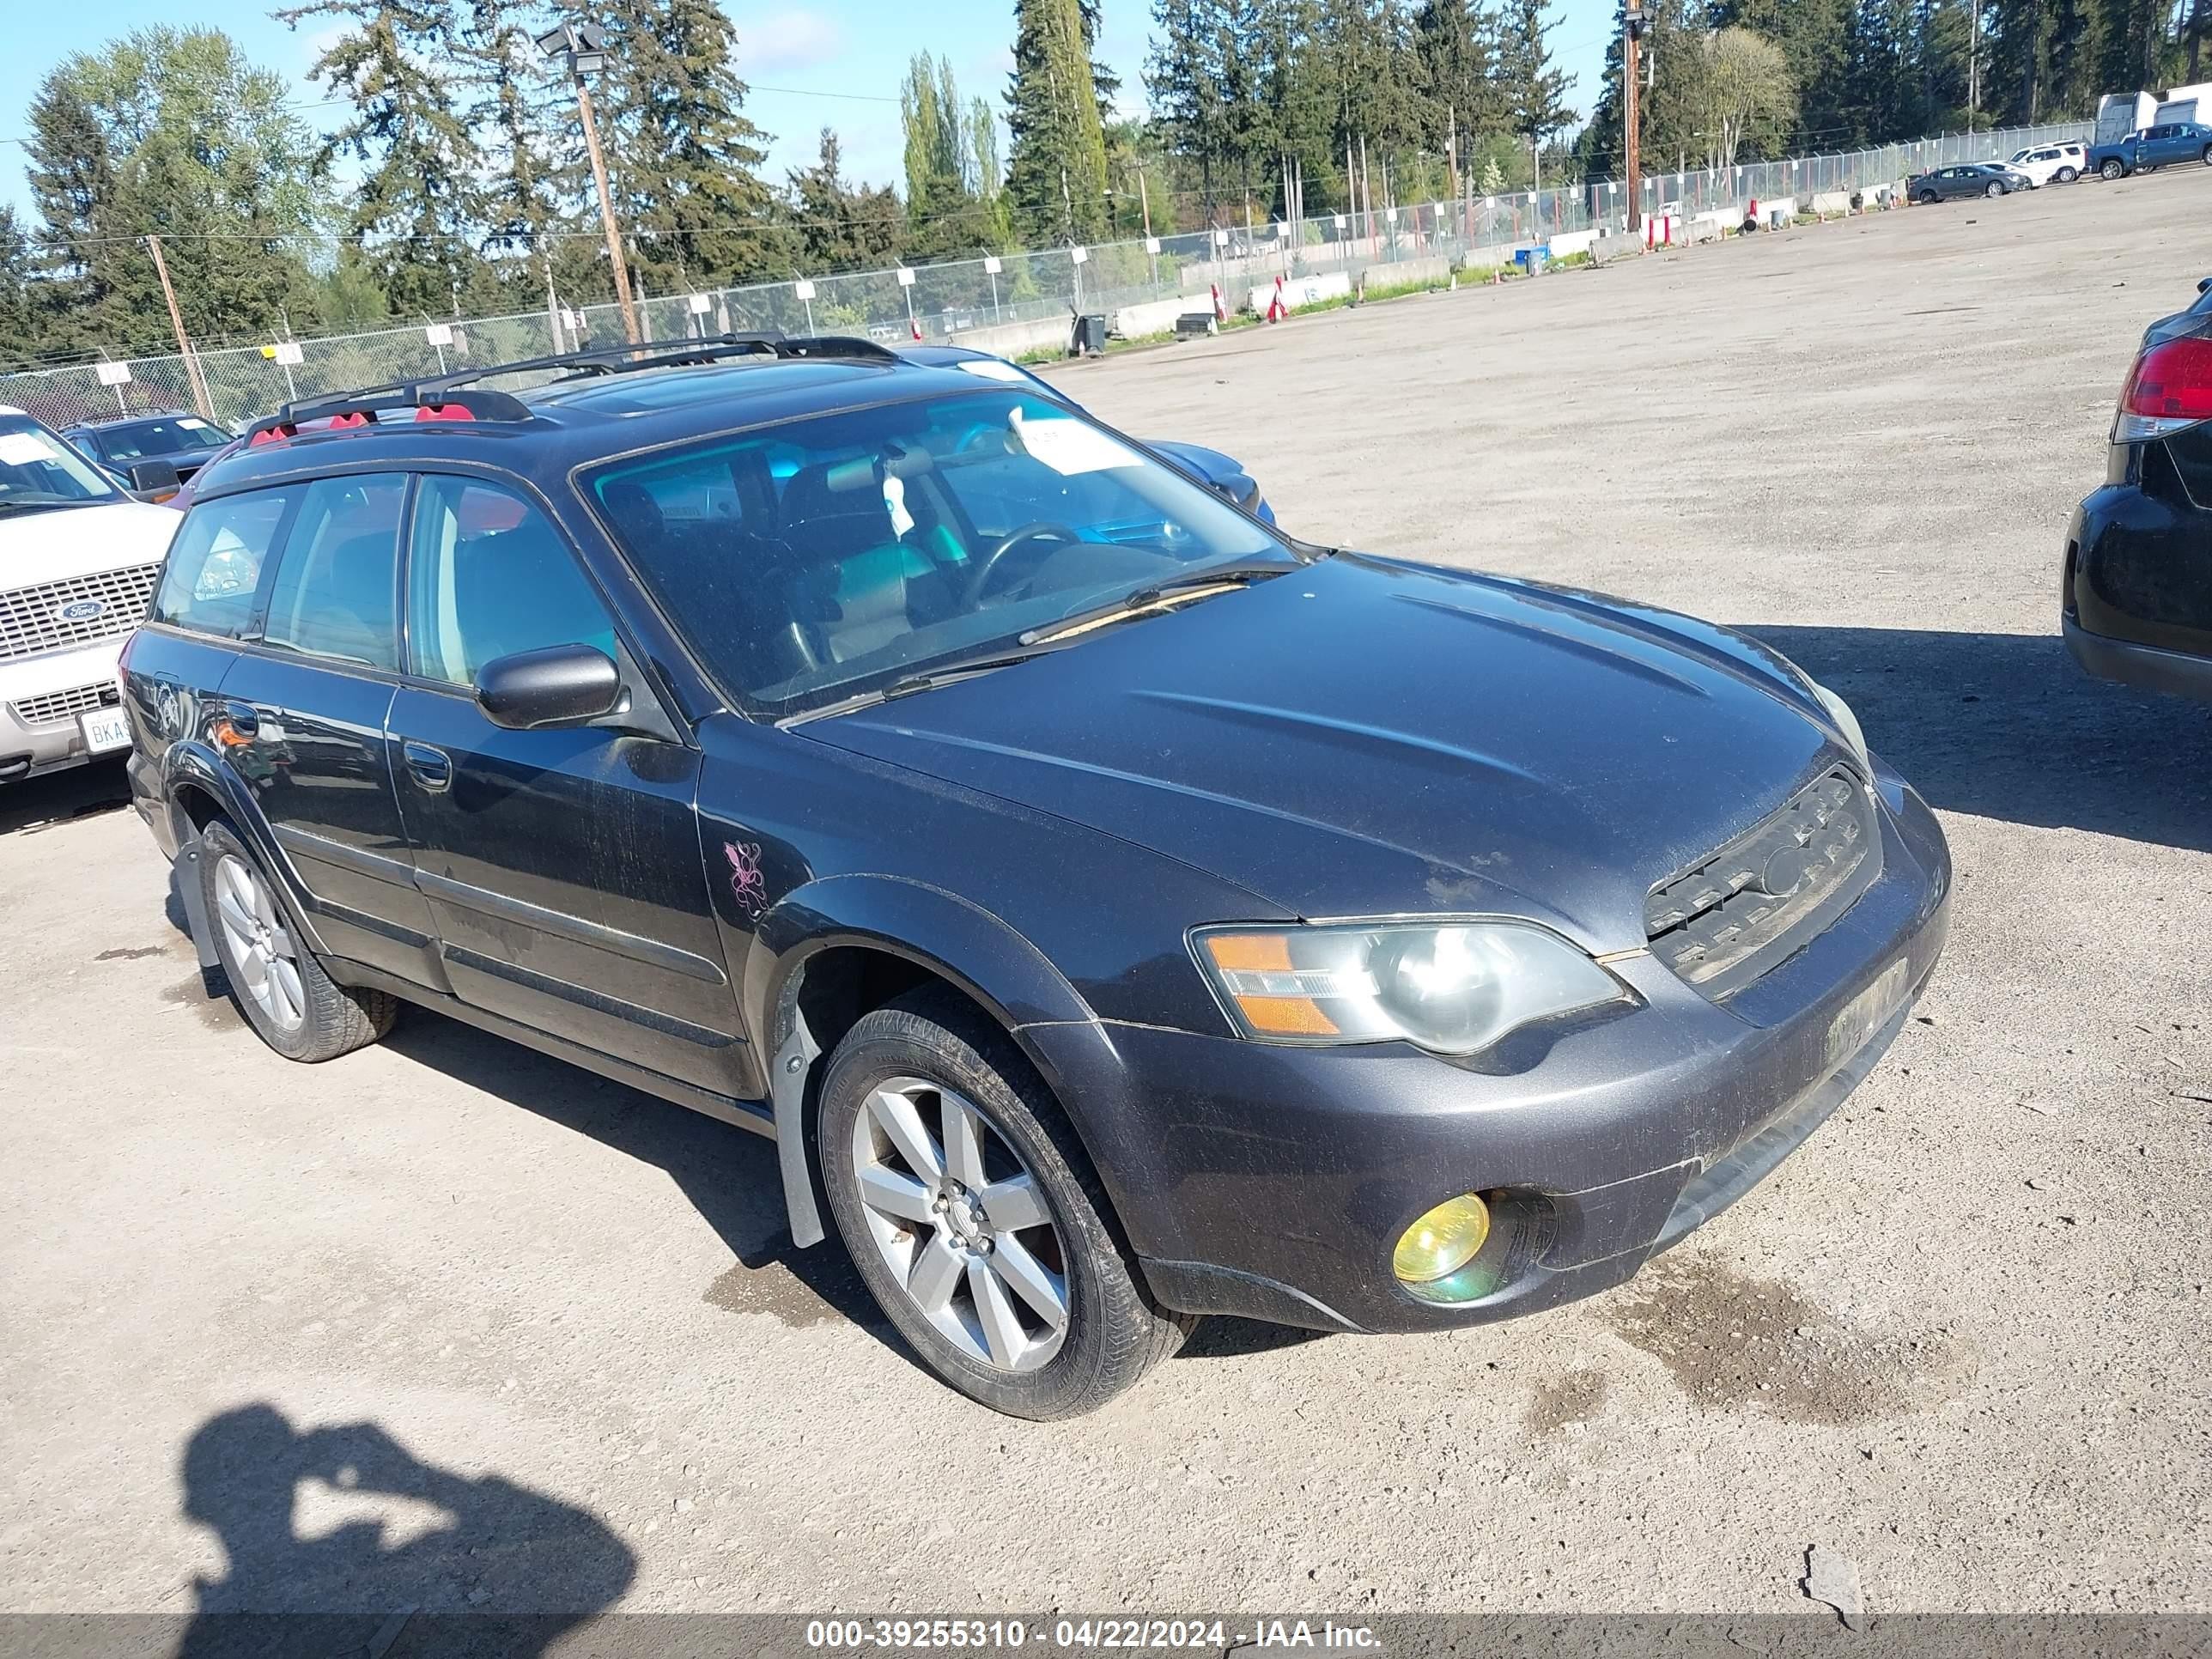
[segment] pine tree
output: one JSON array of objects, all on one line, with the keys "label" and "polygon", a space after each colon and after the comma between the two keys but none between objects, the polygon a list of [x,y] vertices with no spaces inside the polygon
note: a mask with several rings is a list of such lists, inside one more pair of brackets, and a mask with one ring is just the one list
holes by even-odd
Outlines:
[{"label": "pine tree", "polygon": [[985,100],[963,101],[949,58],[934,60],[926,52],[914,58],[900,94],[907,182],[907,251],[921,258],[972,253],[978,248],[996,249],[1006,245],[1007,229],[999,202],[996,125]]},{"label": "pine tree", "polygon": [[484,250],[501,250],[538,268],[521,270],[517,280],[533,283],[542,279],[541,253],[550,260],[550,234],[562,226],[551,132],[569,114],[565,90],[552,88],[530,25],[535,18],[526,0],[467,0],[468,10],[459,38],[464,71],[459,80],[470,100],[465,116],[482,149],[475,209]]},{"label": "pine tree", "polygon": [[459,23],[449,0],[315,0],[275,14],[292,28],[311,20],[342,20],[349,25],[317,59],[309,75],[354,104],[354,115],[325,139],[325,157],[350,156],[364,168],[351,204],[349,229],[398,315],[441,316],[453,313],[477,274],[475,145],[449,66],[459,55]]},{"label": "pine tree", "polygon": [[[556,15],[601,26],[610,38],[610,60],[592,84],[619,226],[627,238],[632,279],[654,295],[783,274],[795,249],[787,227],[775,219],[773,195],[757,174],[769,140],[742,112],[747,89],[735,66],[738,41],[734,26],[715,0],[556,0]],[[580,137],[564,161],[580,179]]]},{"label": "pine tree", "polygon": [[1031,245],[1095,241],[1104,228],[1105,159],[1103,131],[1078,0],[1017,0],[1015,64],[1007,97],[1012,141],[1007,189],[1015,228]]},{"label": "pine tree", "polygon": [[1546,0],[1505,0],[1500,42],[1499,65],[1507,118],[1516,134],[1525,134],[1537,145],[1572,124],[1574,113],[1565,100],[1570,77],[1553,65],[1546,36],[1551,26],[1545,21]]},{"label": "pine tree", "polygon": [[1504,129],[1508,118],[1498,80],[1493,21],[1474,0],[1425,0],[1412,16],[1413,51],[1426,103],[1431,147],[1442,150],[1455,136],[1463,147],[1469,136]]},{"label": "pine tree", "polygon": [[835,131],[826,126],[820,131],[817,159],[814,166],[789,173],[799,258],[804,270],[816,274],[880,264],[897,252],[905,231],[900,204],[891,189],[848,182],[842,174],[840,143]]}]

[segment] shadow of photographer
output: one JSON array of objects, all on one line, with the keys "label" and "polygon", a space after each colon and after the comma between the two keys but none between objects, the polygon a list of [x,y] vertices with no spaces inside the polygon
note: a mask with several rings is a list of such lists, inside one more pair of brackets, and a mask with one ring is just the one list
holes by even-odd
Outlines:
[{"label": "shadow of photographer", "polygon": [[611,1607],[630,1585],[636,1559],[603,1522],[582,1509],[495,1475],[467,1476],[419,1460],[374,1422],[301,1429],[265,1402],[219,1413],[197,1430],[183,1454],[184,1512],[217,1534],[226,1559],[223,1577],[197,1580],[198,1608],[177,1649],[178,1659],[237,1659],[270,1654],[457,1652],[511,1659],[542,1655],[558,1635]]}]

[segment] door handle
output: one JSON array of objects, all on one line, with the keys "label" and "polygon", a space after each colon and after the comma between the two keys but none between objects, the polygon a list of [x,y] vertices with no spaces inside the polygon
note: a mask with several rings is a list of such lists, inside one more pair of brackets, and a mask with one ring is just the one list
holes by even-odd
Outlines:
[{"label": "door handle", "polygon": [[447,790],[452,782],[453,769],[450,756],[433,745],[407,740],[402,746],[403,759],[409,770],[422,787],[431,793]]}]

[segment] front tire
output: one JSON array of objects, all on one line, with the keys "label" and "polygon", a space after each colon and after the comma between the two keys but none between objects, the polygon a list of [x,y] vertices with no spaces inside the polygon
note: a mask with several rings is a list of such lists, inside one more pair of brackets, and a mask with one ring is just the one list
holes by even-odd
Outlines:
[{"label": "front tire", "polygon": [[2001,183],[1992,182],[1985,188],[1984,194],[1985,198],[1994,199],[2008,193],[2007,187]]},{"label": "front tire", "polygon": [[1154,1306],[1110,1221],[1110,1207],[1055,1101],[1013,1042],[961,1000],[925,989],[863,1017],[836,1047],[823,1085],[817,1138],[824,1189],[839,1231],[871,1293],[928,1370],[971,1398],[1009,1415],[1045,1421],[1089,1413],[1121,1393],[1180,1346],[1196,1320]]},{"label": "front tire", "polygon": [[289,1060],[317,1064],[368,1045],[388,1033],[397,1018],[398,1000],[385,992],[343,988],[331,980],[297,928],[266,872],[229,823],[216,818],[202,832],[198,866],[208,924],[236,1007],[267,1046]]}]

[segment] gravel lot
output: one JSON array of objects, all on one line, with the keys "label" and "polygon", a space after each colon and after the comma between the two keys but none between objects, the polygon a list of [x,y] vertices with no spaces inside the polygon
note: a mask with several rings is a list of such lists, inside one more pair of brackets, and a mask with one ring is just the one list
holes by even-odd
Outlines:
[{"label": "gravel lot", "polygon": [[[1628,1286],[1560,1313],[1443,1337],[1316,1340],[1224,1322],[1104,1414],[1042,1427],[994,1418],[928,1379],[894,1347],[833,1249],[790,1255],[769,1145],[431,1016],[413,1015],[386,1045],[322,1068],[289,1066],[201,993],[190,946],[164,915],[167,869],[106,771],[0,792],[0,898],[12,933],[0,1003],[0,1610],[191,1613],[196,1607],[939,1611],[1224,1607],[1797,1612],[1808,1544],[1855,1560],[1873,1610],[2210,1611],[2212,1069],[2204,950],[2212,935],[2212,711],[2089,683],[2057,641],[2056,576],[2069,506],[2099,479],[2115,392],[2138,332],[2212,270],[2212,178],[2200,171],[1889,216],[1343,313],[1073,368],[1066,384],[1119,425],[1227,447],[1260,475],[1286,524],[1315,538],[1516,571],[1697,611],[1762,635],[1856,702],[1869,735],[1941,811],[1960,878],[1950,952],[1919,1012],[1875,1077],[1778,1176]],[[557,1570],[515,1546],[556,1538]]]}]

